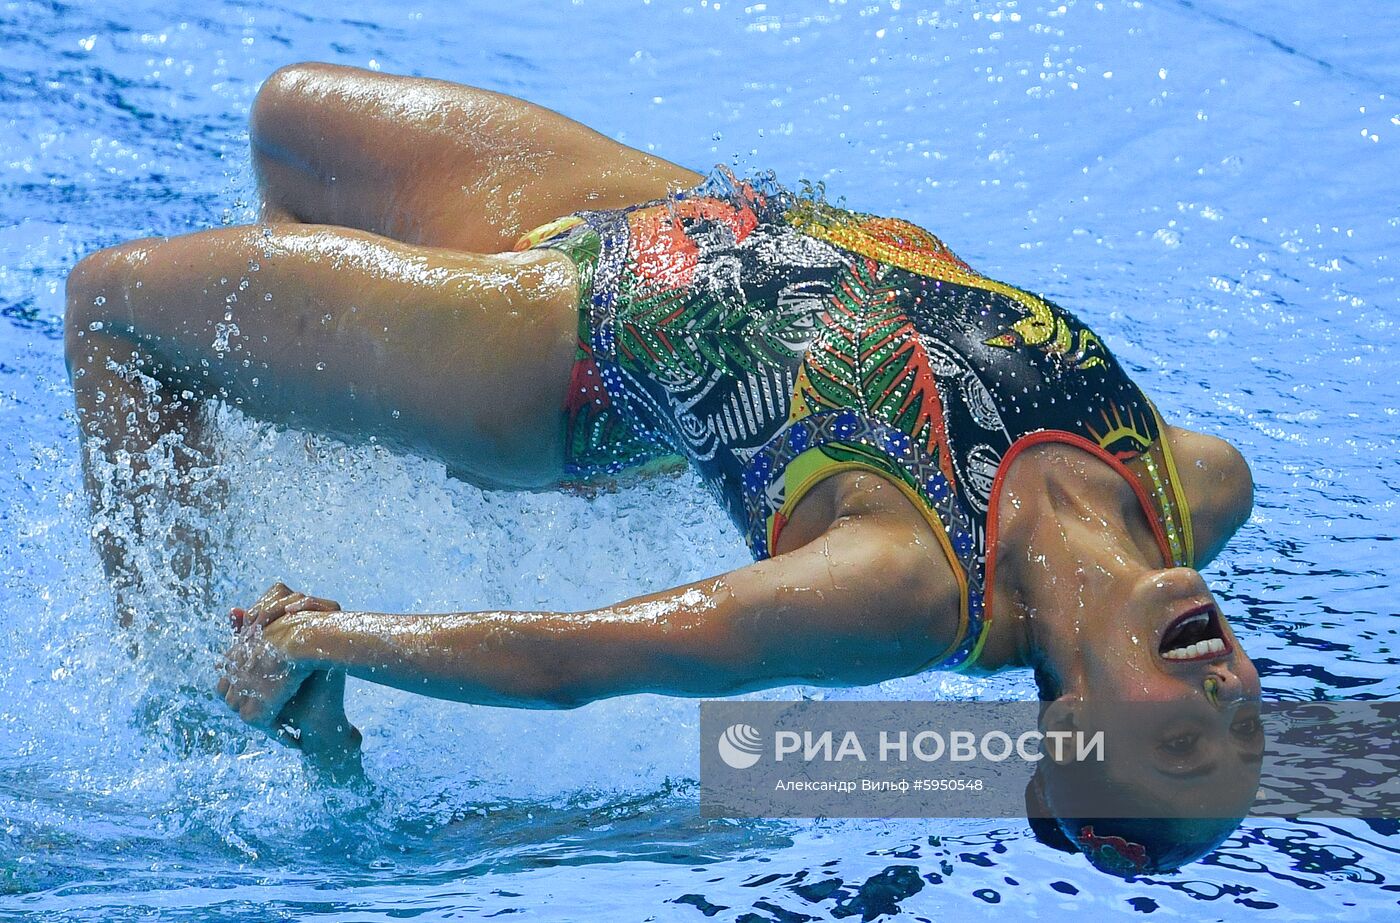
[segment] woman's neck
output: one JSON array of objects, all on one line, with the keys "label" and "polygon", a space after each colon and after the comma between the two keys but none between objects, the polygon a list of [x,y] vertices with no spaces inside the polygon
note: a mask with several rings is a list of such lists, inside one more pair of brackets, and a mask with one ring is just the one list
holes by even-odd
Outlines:
[{"label": "woman's neck", "polygon": [[986,670],[1022,665],[1048,670],[1064,683],[1074,677],[1058,675],[1075,668],[1077,650],[1106,626],[1133,580],[1149,569],[1162,566],[1155,538],[1134,492],[1117,471],[1088,453],[1068,446],[1050,445],[1032,448],[1015,460],[1004,481],[998,505],[998,535],[991,630],[981,663]]}]

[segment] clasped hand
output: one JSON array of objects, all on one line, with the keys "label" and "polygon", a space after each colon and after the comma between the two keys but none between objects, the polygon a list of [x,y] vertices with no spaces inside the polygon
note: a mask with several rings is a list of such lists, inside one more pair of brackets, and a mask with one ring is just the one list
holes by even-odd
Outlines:
[{"label": "clasped hand", "polygon": [[323,727],[345,733],[349,726],[343,711],[344,672],[317,670],[291,657],[289,647],[297,621],[284,617],[303,612],[332,612],[341,609],[336,602],[299,593],[278,582],[248,609],[234,608],[229,615],[237,636],[221,661],[217,692],[243,720],[290,746],[301,747],[306,732]]}]

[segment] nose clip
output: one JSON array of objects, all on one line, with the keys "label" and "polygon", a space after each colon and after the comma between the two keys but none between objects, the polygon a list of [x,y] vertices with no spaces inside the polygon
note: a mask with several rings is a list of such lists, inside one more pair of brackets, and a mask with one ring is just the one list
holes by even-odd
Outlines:
[{"label": "nose clip", "polygon": [[1203,685],[1206,698],[1210,705],[1215,708],[1219,709],[1219,702],[1220,680],[1214,676],[1207,676],[1204,681]]}]

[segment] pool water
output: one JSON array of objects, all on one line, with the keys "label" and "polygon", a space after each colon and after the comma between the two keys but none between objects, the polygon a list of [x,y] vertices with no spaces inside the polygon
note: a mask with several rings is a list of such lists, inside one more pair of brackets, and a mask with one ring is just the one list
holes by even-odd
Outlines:
[{"label": "pool water", "polygon": [[[1400,831],[1393,822],[1249,820],[1217,854],[1181,873],[1124,883],[1034,843],[1022,821],[703,822],[697,815],[697,703],[642,695],[557,714],[443,704],[351,681],[349,713],[365,730],[369,791],[318,788],[290,753],[266,743],[209,700],[222,632],[217,612],[157,611],[164,628],[135,662],[111,634],[110,600],[90,545],[61,345],[63,276],[80,255],[123,239],[250,220],[253,204],[245,119],[259,81],[284,62],[317,59],[467,82],[545,103],[624,142],[702,170],[716,162],[824,183],[832,200],[926,225],[983,272],[1049,295],[1090,321],[1172,421],[1231,439],[1251,461],[1259,489],[1255,515],[1208,573],[1274,698],[1397,698],[1397,535],[1399,531],[1400,5],[1382,2],[1285,3],[1244,0],[1057,2],[505,2],[83,2],[17,1],[0,5],[0,577],[0,920],[445,919],[755,921],[956,919],[991,910],[1041,918],[1118,912],[1196,919],[1395,919],[1400,898]],[[440,466],[226,419],[224,439],[234,491],[220,522],[222,594],[245,601],[274,579],[366,609],[583,608],[727,569],[747,560],[740,538],[690,474],[595,497],[486,493],[447,479]],[[825,694],[834,698],[1030,697],[1026,676],[976,680],[935,675]]]}]

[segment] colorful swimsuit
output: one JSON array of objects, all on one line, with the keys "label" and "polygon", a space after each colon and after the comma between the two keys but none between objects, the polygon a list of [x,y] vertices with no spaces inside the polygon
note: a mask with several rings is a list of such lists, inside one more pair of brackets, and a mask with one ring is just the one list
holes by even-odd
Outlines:
[{"label": "colorful swimsuit", "polygon": [[1160,415],[1091,331],[1058,305],[979,275],[928,232],[904,221],[849,212],[787,192],[769,179],[741,182],[723,170],[689,193],[623,210],[578,213],[527,234],[517,248],[550,247],[567,253],[578,268],[581,301],[578,356],[565,409],[569,472],[578,477],[617,472],[676,454],[694,463],[744,533],[755,558],[769,557],[794,506],[818,481],[841,470],[868,469],[891,481],[916,503],[938,537],[962,588],[961,625],[955,641],[934,663],[948,669],[974,665],[985,639],[999,480],[1018,451],[1044,440],[1077,445],[1110,463],[1133,486],[1167,560],[1183,566],[1194,560],[1190,522]]}]

